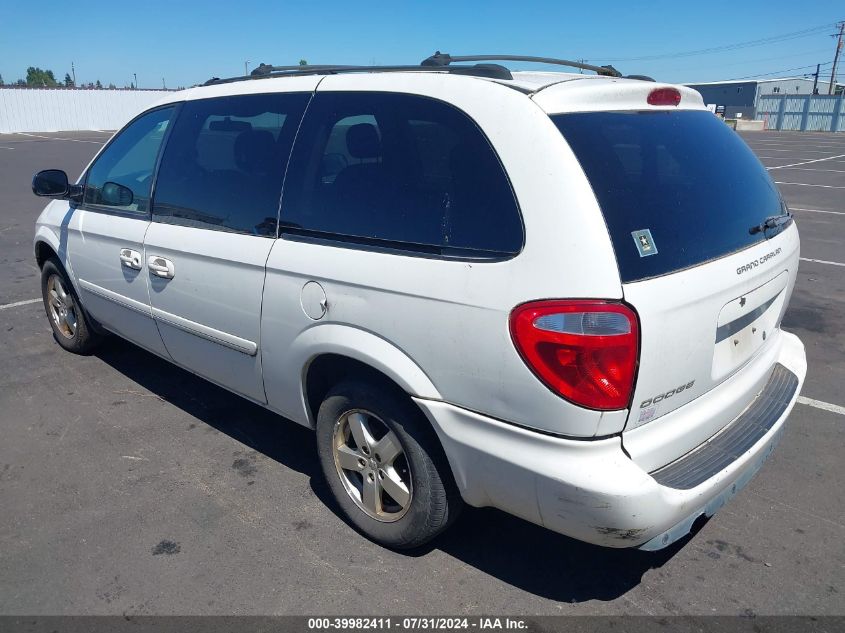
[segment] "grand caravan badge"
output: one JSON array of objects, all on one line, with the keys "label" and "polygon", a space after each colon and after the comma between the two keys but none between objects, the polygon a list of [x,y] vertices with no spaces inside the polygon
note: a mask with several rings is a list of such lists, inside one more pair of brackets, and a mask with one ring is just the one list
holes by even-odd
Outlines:
[{"label": "grand caravan badge", "polygon": [[656,254],[659,252],[658,251],[653,238],[649,229],[643,229],[641,230],[633,231],[632,235],[640,255],[640,257],[644,257]]}]

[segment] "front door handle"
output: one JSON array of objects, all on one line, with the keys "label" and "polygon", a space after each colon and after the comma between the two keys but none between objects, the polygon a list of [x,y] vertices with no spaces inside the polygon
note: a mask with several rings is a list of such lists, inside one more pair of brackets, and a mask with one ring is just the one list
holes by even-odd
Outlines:
[{"label": "front door handle", "polygon": [[172,279],[175,275],[175,268],[173,262],[163,257],[153,255],[148,258],[148,267],[151,273],[152,274],[165,279]]},{"label": "front door handle", "polygon": [[119,258],[123,266],[136,270],[141,270],[142,266],[142,257],[139,252],[128,248],[125,248],[120,250]]}]

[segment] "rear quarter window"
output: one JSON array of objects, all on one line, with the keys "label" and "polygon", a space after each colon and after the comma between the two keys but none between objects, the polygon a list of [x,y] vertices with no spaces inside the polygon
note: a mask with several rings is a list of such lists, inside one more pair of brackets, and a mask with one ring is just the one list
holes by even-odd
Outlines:
[{"label": "rear quarter window", "polygon": [[[576,155],[592,187],[602,211],[614,248],[622,281],[630,282],[682,270],[748,247],[766,239],[762,233],[750,234],[750,227],[758,225],[767,217],[783,213],[780,195],[765,168],[737,134],[709,112],[702,111],[600,112],[553,115],[552,119]],[[642,250],[637,240],[645,240],[649,248]]]},{"label": "rear quarter window", "polygon": [[520,252],[523,242],[522,221],[511,186],[496,153],[480,129],[466,114],[446,103],[421,96],[373,92],[318,92],[309,106],[293,150],[282,202],[282,232],[291,235],[302,235],[342,242],[432,255],[493,259],[505,258]]}]

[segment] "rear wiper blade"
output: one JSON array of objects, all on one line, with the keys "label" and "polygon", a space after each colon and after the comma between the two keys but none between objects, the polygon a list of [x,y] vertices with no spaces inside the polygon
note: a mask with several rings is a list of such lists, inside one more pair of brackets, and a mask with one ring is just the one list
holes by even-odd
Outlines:
[{"label": "rear wiper blade", "polygon": [[782,214],[780,215],[772,216],[765,218],[761,224],[753,226],[749,228],[749,233],[753,235],[760,232],[784,226],[785,225],[792,221],[792,214]]}]

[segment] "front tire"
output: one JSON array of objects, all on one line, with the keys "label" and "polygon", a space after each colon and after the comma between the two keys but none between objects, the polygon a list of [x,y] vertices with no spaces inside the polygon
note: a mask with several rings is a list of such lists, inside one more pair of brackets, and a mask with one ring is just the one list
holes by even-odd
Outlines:
[{"label": "front tire", "polygon": [[78,354],[90,354],[100,342],[101,337],[92,331],[73,287],[60,263],[54,258],[49,258],[42,267],[41,285],[44,307],[56,341],[66,350]]},{"label": "front tire", "polygon": [[319,410],[316,429],[319,458],[326,481],[339,505],[352,524],[367,537],[385,546],[397,549],[411,549],[428,542],[446,529],[455,519],[462,504],[446,460],[434,431],[407,395],[389,387],[354,380],[340,383],[328,393]]}]

